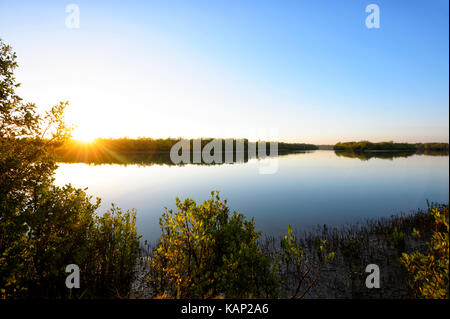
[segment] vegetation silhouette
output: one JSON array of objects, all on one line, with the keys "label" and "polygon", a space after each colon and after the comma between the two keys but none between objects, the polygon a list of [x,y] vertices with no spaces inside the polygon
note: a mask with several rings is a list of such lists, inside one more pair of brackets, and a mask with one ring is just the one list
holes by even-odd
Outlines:
[{"label": "vegetation silhouette", "polygon": [[[92,198],[81,189],[74,188],[70,184],[60,187],[54,185],[54,172],[57,167],[54,155],[56,149],[62,145],[70,136],[70,129],[65,123],[63,115],[68,102],[61,102],[42,115],[38,113],[35,103],[25,103],[15,92],[19,85],[14,79],[14,71],[17,67],[16,56],[11,47],[0,40],[0,299],[29,298],[115,298],[128,296],[139,246],[139,239],[135,224],[137,214],[133,211],[123,211],[114,206],[102,216],[96,211],[99,207],[100,201],[91,202]],[[81,268],[80,289],[68,289],[65,284],[66,268],[70,264],[76,264]]]},{"label": "vegetation silhouette", "polygon": [[[73,140],[69,140],[54,151],[59,162],[71,163],[108,164],[114,164],[127,165],[131,164],[144,165],[162,164],[167,165],[187,165],[184,163],[174,164],[170,157],[170,148],[182,139],[158,139],[146,138],[130,139],[126,138],[114,139],[105,139],[99,138],[89,143]],[[233,159],[232,163],[247,162],[251,159],[259,159],[257,143],[251,142],[244,138],[244,152],[238,157],[236,153],[236,139],[231,139],[233,142]],[[308,144],[278,142],[278,154],[282,155],[308,151],[317,149],[316,145]],[[222,141],[221,163],[207,163],[202,159],[200,163],[193,163],[193,146],[194,140],[190,139],[190,155],[191,163],[198,165],[216,165],[225,163],[225,140]],[[214,139],[209,138],[201,139],[201,150],[206,145]],[[256,151],[253,155],[249,154],[249,145],[253,144]],[[270,146],[267,142],[266,149],[266,155],[269,155]]]},{"label": "vegetation silhouette", "polygon": [[334,149],[336,151],[352,151],[356,152],[371,151],[390,151],[401,152],[410,151],[429,152],[433,151],[442,152],[449,152],[449,143],[417,143],[413,144],[407,143],[394,143],[393,141],[385,142],[374,143],[367,141],[361,141],[359,142],[339,142],[335,144]]},{"label": "vegetation silhouette", "polygon": [[372,158],[387,159],[391,160],[398,157],[409,157],[415,154],[434,156],[449,156],[449,143],[418,143],[414,144],[402,143],[386,142],[374,143],[366,141],[361,141],[359,142],[353,142],[337,143],[333,148],[337,156],[352,158],[357,158],[364,161]]}]

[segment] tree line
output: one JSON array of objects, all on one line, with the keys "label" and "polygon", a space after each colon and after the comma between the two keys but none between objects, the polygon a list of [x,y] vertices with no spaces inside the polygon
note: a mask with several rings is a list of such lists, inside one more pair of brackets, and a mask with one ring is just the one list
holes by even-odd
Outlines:
[{"label": "tree line", "polygon": [[338,142],[334,147],[334,151],[351,151],[355,152],[370,151],[398,151],[423,152],[432,151],[449,152],[449,143],[396,143],[392,141],[386,142],[381,142],[375,143],[367,141],[360,141],[358,142]]},{"label": "tree line", "polygon": [[[93,152],[105,149],[120,153],[147,152],[170,152],[171,148],[177,143],[183,139],[181,138],[176,138],[156,139],[147,137],[131,138],[124,137],[122,138],[97,138],[92,142],[88,143],[74,139],[68,140],[57,149],[58,152],[67,152],[86,151]],[[301,143],[295,143],[277,142],[279,151],[297,151],[314,150],[318,149],[317,145]],[[202,149],[214,139],[212,138],[202,138],[200,139],[189,139],[191,152],[194,148],[194,141],[198,141]],[[248,151],[249,146],[254,146],[257,151],[259,146],[263,141],[258,143],[249,141],[248,139],[240,139],[244,145],[244,151]],[[234,138],[232,139],[222,139],[222,151],[226,151],[226,143],[231,141],[233,146],[234,152],[237,148],[238,139]],[[266,150],[269,150],[269,142],[266,142]]]}]

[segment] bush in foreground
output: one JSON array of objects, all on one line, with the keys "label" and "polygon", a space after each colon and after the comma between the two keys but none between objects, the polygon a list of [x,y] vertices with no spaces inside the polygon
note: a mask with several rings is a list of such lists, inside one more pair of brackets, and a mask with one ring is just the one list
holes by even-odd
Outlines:
[{"label": "bush in foreground", "polygon": [[[62,188],[50,185],[37,190],[37,201],[32,209],[21,211],[19,219],[25,221],[26,225],[23,232],[13,220],[6,225],[2,220],[2,228],[0,240],[2,251],[0,259],[0,293],[3,298],[113,298],[128,296],[130,284],[133,278],[133,269],[139,244],[135,224],[135,211],[123,212],[115,206],[102,216],[95,216],[100,200],[93,205],[84,191],[68,185]],[[65,269],[68,264],[77,264],[80,269],[80,289],[68,289],[65,284],[66,274]],[[3,213],[12,213],[6,210],[8,203],[2,202]],[[18,229],[19,232],[13,234],[11,229]]]},{"label": "bush in foreground", "polygon": [[[221,202],[218,192],[212,192],[210,199],[198,206],[193,199],[186,199],[182,202],[176,199],[177,211],[167,210],[160,219],[161,233],[157,246],[150,255],[149,275],[147,279],[150,283],[153,295],[162,298],[213,298],[217,297],[234,298],[300,298],[304,297],[315,283],[322,265],[334,259],[334,253],[327,251],[326,242],[317,237],[314,242],[317,247],[317,254],[312,258],[305,255],[303,247],[297,244],[292,229],[288,226],[288,234],[276,249],[268,249],[259,241],[260,233],[255,231],[254,220],[247,221],[242,214],[235,212],[231,215],[226,201]],[[284,290],[286,286],[295,285],[293,293]]]},{"label": "bush in foreground", "polygon": [[[431,239],[427,242],[428,252],[424,253],[417,251],[409,254],[403,253],[400,261],[404,266],[408,272],[410,277],[410,285],[414,292],[414,297],[438,299],[449,299],[449,213],[448,206],[433,207],[429,210],[429,214],[434,218],[434,227]],[[421,234],[418,231],[414,229],[414,235],[420,238]]]},{"label": "bush in foreground", "polygon": [[200,205],[196,205],[195,200],[189,199],[176,201],[177,211],[167,210],[160,219],[162,233],[157,247],[153,253],[153,259],[151,265],[154,274],[153,283],[158,295],[175,298],[208,298],[222,296],[229,298],[242,298],[275,297],[278,292],[278,285],[274,270],[268,259],[262,253],[256,242],[261,233],[255,231],[253,220],[246,221],[243,215],[235,212],[231,215],[225,201],[221,202],[218,193],[212,193],[211,198]]}]

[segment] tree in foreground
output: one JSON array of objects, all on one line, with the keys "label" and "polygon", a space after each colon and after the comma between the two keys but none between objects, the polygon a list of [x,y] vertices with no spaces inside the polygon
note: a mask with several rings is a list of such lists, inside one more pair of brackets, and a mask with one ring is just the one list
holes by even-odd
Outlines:
[{"label": "tree in foreground", "polygon": [[[14,90],[19,86],[14,77],[14,71],[17,67],[16,56],[11,47],[0,40],[0,298],[21,298],[108,297],[127,296],[139,245],[135,225],[135,212],[124,212],[114,207],[102,217],[97,217],[95,213],[100,203],[98,198],[96,203],[91,203],[91,198],[84,191],[68,185],[61,188],[53,185],[53,173],[57,167],[54,157],[54,149],[62,144],[70,135],[70,129],[64,122],[64,111],[68,102],[61,102],[43,115],[38,114],[35,103],[24,103]],[[81,280],[80,289],[69,290],[65,285],[66,272],[65,267],[69,264],[77,264],[81,271]]]}]

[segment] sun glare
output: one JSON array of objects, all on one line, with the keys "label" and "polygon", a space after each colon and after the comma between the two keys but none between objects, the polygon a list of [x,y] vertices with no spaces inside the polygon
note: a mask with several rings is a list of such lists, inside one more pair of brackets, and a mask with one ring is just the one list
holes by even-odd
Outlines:
[{"label": "sun glare", "polygon": [[85,132],[77,130],[75,130],[72,135],[73,137],[73,139],[81,141],[86,143],[90,143],[94,141],[96,137],[97,136],[95,136],[89,132]]}]

